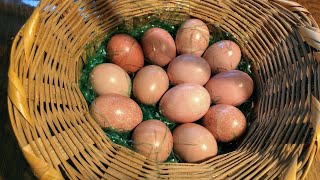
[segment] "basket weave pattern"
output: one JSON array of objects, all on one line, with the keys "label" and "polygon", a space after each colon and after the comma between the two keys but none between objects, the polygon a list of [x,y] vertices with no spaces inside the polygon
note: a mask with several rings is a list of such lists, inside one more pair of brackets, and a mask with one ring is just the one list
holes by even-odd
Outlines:
[{"label": "basket weave pattern", "polygon": [[[216,178],[245,179],[304,178],[320,145],[320,130],[319,126],[320,106],[320,65],[320,30],[309,12],[298,4],[290,1],[278,0],[153,0],[138,1],[134,0],[81,0],[43,0],[16,36],[12,48],[9,72],[8,107],[12,126],[20,147],[36,176],[42,179],[61,179],[65,178],[76,179],[128,179],[183,178],[206,179]],[[254,121],[241,145],[236,151],[215,157],[201,164],[171,163],[157,163],[121,146],[111,143],[102,130],[89,115],[88,106],[79,89],[78,83],[82,68],[86,63],[85,48],[90,42],[103,39],[106,34],[122,23],[137,23],[134,19],[142,16],[159,14],[159,18],[166,19],[166,13],[170,14],[173,8],[175,13],[200,19],[227,32],[235,37],[245,56],[252,60],[258,97],[255,107]],[[169,21],[179,21],[180,16],[177,16]]]}]

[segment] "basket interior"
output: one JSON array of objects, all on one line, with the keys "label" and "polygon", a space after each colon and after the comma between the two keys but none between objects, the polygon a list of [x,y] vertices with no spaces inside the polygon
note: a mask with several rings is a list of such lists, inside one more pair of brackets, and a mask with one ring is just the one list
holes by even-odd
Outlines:
[{"label": "basket interior", "polygon": [[[241,0],[215,1],[150,0],[142,1],[127,0],[115,1],[100,1],[90,0],[78,1],[44,0],[40,4],[27,24],[21,29],[14,42],[12,49],[10,70],[13,87],[25,95],[26,105],[22,109],[27,108],[30,113],[30,122],[11,96],[8,100],[11,123],[20,146],[26,158],[38,177],[48,176],[81,179],[88,177],[93,179],[102,178],[136,179],[151,178],[229,178],[233,179],[254,178],[275,178],[284,174],[292,162],[297,162],[296,172],[298,178],[305,176],[311,154],[315,151],[312,124],[313,119],[312,110],[319,98],[319,67],[316,59],[317,51],[307,43],[297,25],[318,27],[312,18],[303,14],[294,14],[277,1]],[[228,33],[235,38],[246,58],[251,60],[257,96],[254,113],[254,121],[239,148],[231,153],[220,155],[200,164],[175,163],[156,163],[130,150],[110,142],[102,130],[89,115],[88,106],[80,91],[78,83],[83,67],[86,63],[88,44],[101,43],[105,35],[124,23],[128,27],[147,22],[154,17],[174,24],[191,17],[200,19],[206,22],[212,31],[219,29]],[[93,52],[96,46],[91,46]]]}]

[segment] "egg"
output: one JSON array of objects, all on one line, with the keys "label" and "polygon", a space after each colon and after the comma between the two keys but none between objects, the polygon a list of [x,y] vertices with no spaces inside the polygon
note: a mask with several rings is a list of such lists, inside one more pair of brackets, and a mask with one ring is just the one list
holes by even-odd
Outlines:
[{"label": "egg", "polygon": [[198,84],[202,86],[204,86],[210,78],[211,74],[211,70],[209,65],[206,60],[198,56],[197,56],[190,54],[184,54],[177,57],[171,61],[168,67],[167,71],[169,78],[170,82],[174,85],[180,84],[183,83],[193,83]]},{"label": "egg", "polygon": [[142,38],[141,41],[142,48],[145,55],[151,62],[151,63],[162,67],[167,65],[172,59],[176,57],[176,48],[174,40],[172,37],[166,30],[159,28],[155,27],[157,28],[152,28],[148,30],[144,33]]},{"label": "egg", "polygon": [[138,42],[132,37],[126,34],[118,34],[113,36],[112,36],[107,45],[107,54],[111,61],[112,62],[118,65],[122,68],[127,72],[129,73],[133,73],[137,71],[144,66],[144,57],[142,49]]},{"label": "egg", "polygon": [[98,65],[94,68],[90,74],[89,80],[92,87],[95,92],[99,95],[107,94],[110,93],[114,93],[129,97],[131,92],[131,80],[128,74],[120,67],[114,64],[110,63],[104,63]]},{"label": "egg", "polygon": [[182,54],[192,54],[197,56],[201,56],[207,48],[209,44],[209,36],[210,36],[208,28],[204,22],[198,19],[190,19],[186,21],[185,21],[178,30],[176,36],[175,42],[176,42],[177,53],[181,55]]},{"label": "egg", "polygon": [[198,84],[188,83],[183,83],[185,84],[180,84],[168,90],[164,95],[160,101],[159,106],[161,114],[170,120],[177,123],[184,123],[193,122],[199,119],[205,115],[210,106],[210,96],[206,89]]},{"label": "egg", "polygon": [[173,149],[176,154],[185,162],[190,163],[198,162],[202,162],[211,158],[217,155],[218,149],[217,143],[213,135],[204,127],[194,123],[187,123],[179,126],[173,131],[173,143],[174,141]]},{"label": "egg", "polygon": [[158,120],[148,120],[144,121],[135,128],[132,135],[133,147],[137,152],[153,160],[160,161],[158,162],[163,162],[168,158],[171,153],[173,145],[173,139],[172,134],[167,126],[162,122]]},{"label": "egg", "polygon": [[141,110],[137,103],[131,99],[127,97],[121,95],[115,94],[108,94],[97,97],[90,106],[90,114],[102,128],[111,128],[115,129],[119,131],[130,131],[134,129],[138,124],[142,122],[143,115]]},{"label": "egg", "polygon": [[252,78],[247,74],[241,71],[237,70],[231,70],[219,73],[211,78],[205,86],[209,93],[212,101],[213,102],[217,104],[226,104],[236,106],[240,105],[248,100],[251,96],[253,92],[254,88],[254,84]]},{"label": "egg", "polygon": [[224,40],[217,42],[210,46],[205,52],[203,56],[203,58],[207,60],[211,68],[211,71],[214,73],[222,72],[223,71],[232,70],[236,69],[240,61],[241,57],[241,51],[239,47],[235,42],[228,40]]},{"label": "egg", "polygon": [[231,142],[236,140],[244,134],[247,126],[245,117],[241,111],[235,107],[230,105],[218,104],[220,105],[215,105],[211,107],[207,113],[203,118],[202,123],[206,129],[208,129],[213,135],[218,142],[222,142],[226,143]]},{"label": "egg", "polygon": [[133,91],[134,95],[137,99],[139,101],[144,104],[148,105],[152,105],[157,103],[166,91],[168,90],[169,86],[169,81],[167,73],[160,67],[155,65],[144,66],[141,70],[139,70],[134,79],[133,84]]}]

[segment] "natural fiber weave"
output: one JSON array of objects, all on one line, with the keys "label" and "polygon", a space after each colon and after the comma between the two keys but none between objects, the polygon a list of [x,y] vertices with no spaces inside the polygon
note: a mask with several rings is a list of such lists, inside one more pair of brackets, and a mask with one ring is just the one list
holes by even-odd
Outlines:
[{"label": "natural fiber weave", "polygon": [[[294,179],[304,179],[320,145],[320,80],[320,54],[320,30],[309,12],[298,4],[290,1],[280,0],[148,0],[141,1],[132,0],[43,0],[25,25],[16,36],[12,48],[9,74],[8,107],[13,129],[23,153],[38,178],[45,179],[61,179],[65,178],[76,179],[143,179],[147,178],[172,179],[190,178],[197,179],[273,179],[277,178]],[[220,28],[236,38],[245,56],[252,61],[258,97],[255,107],[255,118],[245,139],[236,151],[215,157],[201,164],[169,163],[156,163],[130,150],[110,142],[102,130],[89,115],[87,105],[79,89],[78,83],[82,68],[86,62],[85,46],[93,41],[101,41],[106,34],[122,23],[133,24],[139,23],[139,17],[153,15],[165,20],[172,13],[180,15],[170,16],[169,22],[179,22],[181,17],[188,16],[201,19],[214,27]]]}]

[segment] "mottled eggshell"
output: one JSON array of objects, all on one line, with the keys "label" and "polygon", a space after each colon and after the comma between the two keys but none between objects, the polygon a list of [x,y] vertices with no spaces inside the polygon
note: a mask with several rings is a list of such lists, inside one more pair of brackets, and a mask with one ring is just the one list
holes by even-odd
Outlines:
[{"label": "mottled eggshell", "polygon": [[180,84],[168,90],[164,95],[160,101],[159,108],[161,112],[165,117],[174,122],[180,123],[184,123],[193,122],[199,119],[205,115],[210,106],[210,96],[206,89],[198,84],[188,83],[183,83],[185,84]]},{"label": "mottled eggshell", "polygon": [[127,72],[129,73],[133,73],[137,71],[144,66],[144,57],[142,49],[137,41],[132,37],[126,34],[118,34],[113,36],[112,36],[110,40],[107,45],[107,53],[112,62],[118,65],[122,68]]},{"label": "mottled eggshell", "polygon": [[198,19],[190,19],[186,21],[185,21],[178,30],[176,36],[175,43],[176,41],[177,53],[180,54],[192,54],[197,56],[201,56],[207,48],[209,44],[209,32],[208,28],[204,22]]},{"label": "mottled eggshell", "polygon": [[253,81],[249,75],[241,71],[237,70],[231,70],[219,73],[211,78],[205,86],[209,93],[212,101],[213,102],[217,104],[226,104],[230,105],[237,106],[247,101],[253,93],[254,85]]},{"label": "mottled eggshell", "polygon": [[190,54],[184,54],[177,57],[171,61],[168,67],[167,71],[169,78],[170,82],[174,85],[180,84],[183,83],[193,83],[198,84],[202,86],[205,85],[210,78],[211,74],[211,70],[209,64],[202,58],[201,57]]},{"label": "mottled eggshell", "polygon": [[139,101],[144,104],[151,105],[156,104],[167,90],[168,90],[169,86],[169,81],[167,73],[160,67],[155,65],[144,66],[141,70],[139,70],[134,79],[133,84],[133,91],[134,95],[138,100]]},{"label": "mottled eggshell", "polygon": [[96,66],[91,72],[89,80],[91,84],[94,91],[99,95],[107,94],[110,93],[114,93],[123,95],[129,97],[131,92],[131,80],[128,74],[120,67],[114,64],[110,63],[104,63]]},{"label": "mottled eggshell", "polygon": [[241,111],[235,107],[230,105],[226,105],[221,104],[212,106],[204,117],[202,121],[203,126],[206,128],[210,131],[218,142],[224,142],[226,143],[231,142],[236,140],[244,134],[247,126],[245,117]]},{"label": "mottled eggshell", "polygon": [[142,112],[140,108],[136,102],[129,98],[121,95],[115,94],[108,94],[97,97],[90,106],[90,113],[91,115],[101,127],[106,128],[111,128],[115,129],[119,131],[130,131],[134,129],[138,124],[142,122]]},{"label": "mottled eggshell", "polygon": [[241,51],[239,47],[235,42],[228,40],[223,40],[218,42],[217,42],[210,46],[205,52],[203,56],[203,58],[207,60],[210,66],[213,73],[224,72],[222,71],[232,70],[236,69],[240,61],[241,57]]},{"label": "mottled eggshell", "polygon": [[185,162],[191,163],[196,162],[201,162],[213,157],[217,155],[218,149],[217,143],[215,139],[211,133],[204,127],[194,123],[188,123],[178,126],[173,132],[173,138],[174,144],[173,148],[175,153]]},{"label": "mottled eggshell", "polygon": [[141,40],[141,44],[145,55],[151,62],[151,63],[162,67],[168,64],[172,59],[176,57],[176,48],[174,40],[170,34],[165,30],[160,28],[152,28],[145,32]]},{"label": "mottled eggshell", "polygon": [[135,128],[132,135],[133,146],[136,151],[141,154],[149,158],[160,162],[164,162],[169,156],[172,150],[173,144],[173,140],[172,135],[168,127],[162,122],[158,120],[148,120],[144,121]]}]

